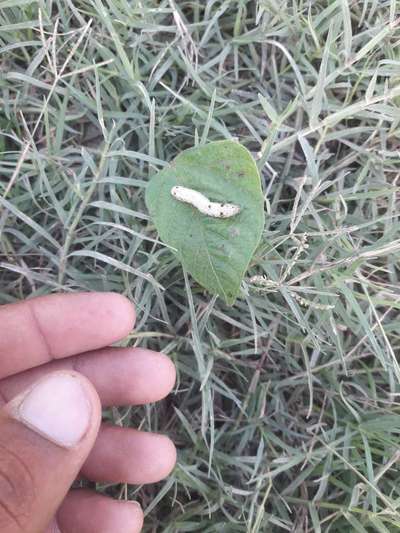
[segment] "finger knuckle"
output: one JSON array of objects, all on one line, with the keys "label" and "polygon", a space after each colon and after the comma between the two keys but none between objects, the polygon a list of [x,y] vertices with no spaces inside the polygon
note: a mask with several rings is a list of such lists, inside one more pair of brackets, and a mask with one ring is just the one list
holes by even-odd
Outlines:
[{"label": "finger knuckle", "polygon": [[20,456],[6,444],[0,442],[0,531],[7,533],[21,532],[24,531],[23,525],[29,515],[32,511],[35,498],[35,489],[33,477],[24,459]]}]

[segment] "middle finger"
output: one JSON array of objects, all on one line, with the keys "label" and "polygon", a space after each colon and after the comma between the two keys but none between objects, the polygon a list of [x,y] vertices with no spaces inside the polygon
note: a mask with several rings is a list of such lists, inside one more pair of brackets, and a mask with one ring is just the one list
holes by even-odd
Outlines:
[{"label": "middle finger", "polygon": [[141,348],[106,348],[64,359],[57,360],[0,380],[0,403],[9,401],[47,373],[59,370],[74,370],[82,374],[89,379],[97,390],[103,406],[122,405],[139,405],[160,400],[166,396],[173,388],[175,381],[175,367],[169,358],[164,354]]}]

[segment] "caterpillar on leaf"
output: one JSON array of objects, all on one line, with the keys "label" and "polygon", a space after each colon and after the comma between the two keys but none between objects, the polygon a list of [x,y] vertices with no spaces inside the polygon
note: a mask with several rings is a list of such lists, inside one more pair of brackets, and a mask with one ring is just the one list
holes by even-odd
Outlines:
[{"label": "caterpillar on leaf", "polygon": [[229,203],[212,202],[203,194],[195,190],[181,186],[174,186],[171,190],[171,195],[179,201],[190,204],[204,215],[216,218],[229,218],[238,214],[241,210],[240,206]]}]

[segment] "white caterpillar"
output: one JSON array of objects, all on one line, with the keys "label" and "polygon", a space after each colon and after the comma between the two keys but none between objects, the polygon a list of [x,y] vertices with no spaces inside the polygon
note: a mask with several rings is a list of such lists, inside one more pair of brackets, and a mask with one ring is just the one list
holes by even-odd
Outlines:
[{"label": "white caterpillar", "polygon": [[171,190],[171,195],[179,201],[187,203],[192,205],[202,213],[208,216],[218,218],[229,218],[238,214],[241,210],[240,206],[234,204],[213,202],[209,200],[206,196],[199,192],[192,189],[181,186],[174,186]]}]

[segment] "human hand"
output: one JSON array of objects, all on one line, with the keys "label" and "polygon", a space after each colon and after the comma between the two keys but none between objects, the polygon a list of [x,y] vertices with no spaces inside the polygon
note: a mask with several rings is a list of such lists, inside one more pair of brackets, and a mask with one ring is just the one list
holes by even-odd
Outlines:
[{"label": "human hand", "polygon": [[101,406],[143,404],[161,399],[171,391],[175,381],[175,367],[165,355],[140,348],[110,348],[106,346],[126,336],[133,327],[135,316],[132,306],[124,297],[110,293],[51,295],[0,307],[0,532],[5,533],[47,533],[59,531],[63,533],[127,533],[140,531],[144,519],[140,506],[131,502],[117,501],[84,489],[69,490],[78,473],[94,481],[141,484],[159,481],[172,470],[176,459],[175,447],[167,437],[101,423]]}]

